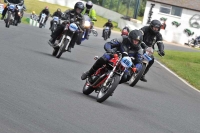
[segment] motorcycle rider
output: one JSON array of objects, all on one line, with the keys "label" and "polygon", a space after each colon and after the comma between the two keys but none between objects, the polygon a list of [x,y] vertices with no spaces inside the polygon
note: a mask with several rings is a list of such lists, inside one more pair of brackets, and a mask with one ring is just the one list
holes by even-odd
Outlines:
[{"label": "motorcycle rider", "polygon": [[39,16],[38,22],[39,22],[41,17],[42,13],[46,14],[46,19],[45,17],[44,25],[46,25],[46,21],[48,20],[50,14],[48,6],[46,6],[41,12]]},{"label": "motorcycle rider", "polygon": [[37,16],[35,12],[36,11],[32,11],[31,16],[30,14],[30,19],[35,20],[36,20]]},{"label": "motorcycle rider", "polygon": [[7,3],[8,2],[7,6],[6,6],[2,12],[2,16],[1,19],[3,20],[5,16],[8,9],[9,3],[18,4],[20,6],[22,6],[24,4],[24,0],[3,0]]},{"label": "motorcycle rider", "polygon": [[[64,31],[65,27],[66,24],[69,23],[70,19],[73,19],[79,22],[80,24],[80,28],[81,28],[80,30],[84,29],[83,28],[83,23],[84,19],[82,14],[81,13],[84,9],[84,4],[81,2],[77,2],[74,7],[74,9],[70,10],[69,10],[66,12],[65,13],[62,17],[64,20],[67,20],[57,27],[57,28],[51,35],[52,38],[48,42],[50,46],[54,47],[58,44],[55,44],[55,42],[58,36]],[[74,35],[70,43],[67,51],[70,52],[71,52],[71,48],[73,48],[77,39],[78,35],[78,30]]]},{"label": "motorcycle rider", "polygon": [[[61,18],[62,14],[61,10],[62,9],[58,8],[57,11],[54,12],[52,16],[52,18],[55,16],[59,18]],[[50,30],[53,24],[53,20],[51,20],[50,23],[50,28],[49,28]]]},{"label": "motorcycle rider", "polygon": [[[161,33],[159,32],[161,27],[161,24],[159,20],[152,20],[149,26],[145,26],[141,28],[141,32],[142,31],[144,35],[143,36],[143,42],[149,47],[153,47],[154,49],[154,45],[156,42],[159,50],[158,53],[160,56],[164,56],[165,55],[164,48],[163,39]],[[142,76],[140,80],[146,82],[147,82],[146,77],[145,79],[145,75],[149,70],[151,66],[152,66],[154,62],[154,58],[152,54],[152,59],[149,63]],[[146,49],[146,46],[142,44],[142,48]]]},{"label": "motorcycle rider", "polygon": [[[142,68],[142,63],[141,65],[143,50],[141,46],[141,43],[143,39],[143,37],[142,33],[138,30],[132,30],[129,34],[127,38],[123,38],[123,37],[116,39],[114,39],[104,45],[104,50],[105,48],[106,53],[96,61],[89,71],[83,73],[81,77],[82,80],[85,80],[87,77],[91,82],[91,75],[92,75],[100,68],[105,64],[113,57],[113,53],[117,52],[115,51],[121,51],[119,52],[123,55],[125,51],[130,57],[134,57],[135,59],[133,63],[135,64],[138,71]],[[131,75],[127,73],[126,72],[123,76],[123,77],[120,82],[120,83],[127,82],[131,77]]]},{"label": "motorcycle rider", "polygon": [[[109,27],[108,39],[109,38],[110,38],[111,33],[111,29],[113,29],[113,27],[112,20],[110,19],[108,19],[108,22],[104,24],[103,28],[104,27]],[[104,33],[105,29],[103,29],[102,37],[104,37]]]},{"label": "motorcycle rider", "polygon": [[[93,8],[93,3],[90,1],[89,0],[86,4],[86,8],[83,10],[82,14],[84,15],[88,15],[90,18],[92,22],[91,21],[91,25],[90,29],[92,29],[94,25],[95,21],[97,21],[96,16],[96,12]],[[89,35],[91,32],[90,30],[87,36],[86,34],[86,39],[89,39]]]}]

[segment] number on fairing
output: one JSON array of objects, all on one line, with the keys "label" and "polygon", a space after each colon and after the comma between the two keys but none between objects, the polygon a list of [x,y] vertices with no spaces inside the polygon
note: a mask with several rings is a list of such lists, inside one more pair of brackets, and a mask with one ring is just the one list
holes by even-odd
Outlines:
[{"label": "number on fairing", "polygon": [[123,57],[121,61],[121,63],[124,67],[128,68],[132,66],[133,62],[132,64],[132,61],[130,57]]}]

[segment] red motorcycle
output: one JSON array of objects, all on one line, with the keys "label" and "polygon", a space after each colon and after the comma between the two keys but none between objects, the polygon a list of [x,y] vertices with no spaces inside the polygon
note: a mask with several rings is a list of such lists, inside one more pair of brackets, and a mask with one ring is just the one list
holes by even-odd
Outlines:
[{"label": "red motorcycle", "polygon": [[[97,70],[96,73],[91,76],[91,79],[88,79],[87,77],[85,85],[83,87],[83,94],[88,95],[92,93],[94,90],[97,94],[97,102],[102,103],[100,102],[104,102],[110,95],[111,97],[114,91],[117,87],[123,75],[126,70],[136,71],[136,69],[132,62],[132,58],[127,56],[128,55],[124,56],[120,53],[116,54],[114,54],[112,59],[108,60],[110,61],[102,67]],[[95,57],[95,60],[99,59],[97,58],[99,57]]]}]

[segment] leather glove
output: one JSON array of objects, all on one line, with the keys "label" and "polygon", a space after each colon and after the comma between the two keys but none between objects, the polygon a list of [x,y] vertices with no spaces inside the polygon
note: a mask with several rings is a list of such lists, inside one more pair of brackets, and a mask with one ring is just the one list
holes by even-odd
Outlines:
[{"label": "leather glove", "polygon": [[164,56],[165,54],[165,52],[163,51],[158,51],[158,53],[160,56]]}]

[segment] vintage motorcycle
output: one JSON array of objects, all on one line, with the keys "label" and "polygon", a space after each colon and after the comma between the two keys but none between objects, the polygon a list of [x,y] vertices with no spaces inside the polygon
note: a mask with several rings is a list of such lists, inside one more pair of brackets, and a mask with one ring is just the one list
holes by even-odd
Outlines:
[{"label": "vintage motorcycle", "polygon": [[11,26],[9,25],[13,25],[17,26],[19,20],[20,12],[19,12],[16,10],[15,9],[17,5],[15,5],[11,3],[9,3],[8,6],[7,16],[5,20],[5,25],[6,23],[5,27],[9,28]]},{"label": "vintage motorcycle", "polygon": [[60,58],[63,53],[67,51],[69,45],[76,31],[80,29],[79,24],[79,22],[74,22],[73,18],[72,20],[71,18],[70,23],[66,24],[66,26],[63,32],[59,37],[59,39],[55,42],[57,45],[56,47],[55,45],[52,55],[58,57],[56,58]]},{"label": "vintage motorcycle", "polygon": [[41,17],[39,21],[39,28],[42,28],[44,26],[44,22],[47,16],[47,15],[43,13],[42,12]]},{"label": "vintage motorcycle", "polygon": [[59,18],[60,17],[54,16],[53,19],[53,23],[51,29],[52,33],[56,30],[57,26],[60,22],[58,21],[60,21]]},{"label": "vintage motorcycle", "polygon": [[79,33],[78,38],[76,42],[79,46],[80,45],[82,41],[87,40],[85,39],[89,39],[89,34],[91,25],[91,21],[89,17],[90,16],[84,15],[84,21],[85,19],[83,26],[84,24],[84,31],[81,33]]},{"label": "vintage motorcycle", "polygon": [[103,37],[105,41],[108,39],[109,31],[110,28],[109,27],[105,27],[104,30]]},{"label": "vintage motorcycle", "polygon": [[152,47],[148,47],[142,56],[143,60],[142,58],[142,67],[140,71],[136,71],[131,73],[131,77],[129,81],[128,80],[129,85],[133,87],[133,85],[134,87],[141,78],[147,66],[152,59],[151,56],[152,56],[154,51]]},{"label": "vintage motorcycle", "polygon": [[[94,90],[97,94],[97,102],[101,103],[105,101],[110,95],[111,97],[114,91],[117,87],[125,71],[126,71],[129,69],[133,70],[131,71],[136,71],[136,69],[133,65],[131,57],[127,56],[127,54],[124,55],[120,53],[116,53],[118,54],[114,54],[112,59],[108,60],[110,61],[102,67],[97,70],[96,73],[91,76],[91,78],[87,78],[85,83],[83,87],[83,94],[88,95],[92,93]],[[98,58],[96,55],[95,60],[99,59]]]}]

